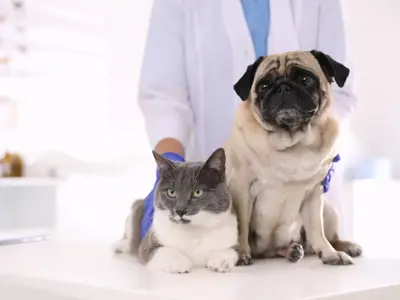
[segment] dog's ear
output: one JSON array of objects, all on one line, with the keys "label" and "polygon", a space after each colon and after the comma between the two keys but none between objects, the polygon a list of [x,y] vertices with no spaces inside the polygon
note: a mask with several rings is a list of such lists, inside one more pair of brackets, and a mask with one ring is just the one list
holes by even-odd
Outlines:
[{"label": "dog's ear", "polygon": [[310,50],[311,54],[316,58],[329,82],[333,82],[333,77],[339,87],[343,87],[345,83],[350,72],[350,70],[346,67],[340,63],[336,61],[330,56],[320,51],[314,50]]},{"label": "dog's ear", "polygon": [[264,56],[261,56],[252,64],[247,67],[246,71],[234,86],[234,89],[236,93],[241,99],[243,101],[247,100],[248,96],[249,96],[252,84],[258,67],[264,58]]}]

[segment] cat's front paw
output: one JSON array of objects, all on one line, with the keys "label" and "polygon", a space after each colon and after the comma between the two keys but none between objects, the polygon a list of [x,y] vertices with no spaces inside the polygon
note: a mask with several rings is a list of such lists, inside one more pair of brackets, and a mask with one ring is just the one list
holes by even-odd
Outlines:
[{"label": "cat's front paw", "polygon": [[164,247],[160,247],[154,254],[154,255],[147,265],[149,268],[154,269],[160,270],[171,273],[187,273],[191,271],[192,265],[191,261],[184,254],[179,251],[172,248]]},{"label": "cat's front paw", "polygon": [[207,262],[207,268],[217,272],[230,272],[235,266],[238,260],[238,254],[235,250],[231,249],[227,249],[222,251],[216,252],[211,256]]},{"label": "cat's front paw", "polygon": [[353,261],[351,257],[345,253],[340,251],[337,251],[324,256],[321,252],[319,255],[320,258],[324,264],[333,265],[349,265],[353,264]]}]

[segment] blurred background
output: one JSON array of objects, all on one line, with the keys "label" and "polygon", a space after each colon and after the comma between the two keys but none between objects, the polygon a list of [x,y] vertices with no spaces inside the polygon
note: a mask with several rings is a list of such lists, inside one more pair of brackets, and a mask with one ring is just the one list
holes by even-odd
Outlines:
[{"label": "blurred background", "polygon": [[[155,167],[144,129],[143,119],[137,105],[138,80],[152,1],[111,0],[0,0],[0,156],[3,160],[3,174],[12,156],[23,166],[24,176],[0,179],[0,229],[9,230],[16,228],[56,227],[73,238],[89,236],[116,238],[122,233],[124,219],[133,200],[147,195],[153,184]],[[345,164],[352,227],[355,237],[377,251],[377,238],[382,242],[390,241],[392,232],[384,228],[393,228],[399,208],[397,192],[400,188],[396,178],[400,176],[400,104],[396,90],[400,62],[397,58],[400,52],[399,29],[400,2],[396,0],[346,0],[348,32],[357,84],[358,109],[343,137]]]}]

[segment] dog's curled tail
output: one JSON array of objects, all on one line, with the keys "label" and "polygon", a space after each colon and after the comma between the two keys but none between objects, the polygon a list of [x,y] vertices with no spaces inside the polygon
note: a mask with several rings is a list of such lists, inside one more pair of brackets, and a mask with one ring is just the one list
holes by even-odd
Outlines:
[{"label": "dog's curled tail", "polygon": [[138,199],[133,202],[130,213],[126,220],[125,225],[124,234],[121,240],[118,241],[114,246],[114,252],[117,254],[126,253],[124,254],[136,255],[138,251],[141,241],[141,223],[143,218],[144,212],[144,199]]}]

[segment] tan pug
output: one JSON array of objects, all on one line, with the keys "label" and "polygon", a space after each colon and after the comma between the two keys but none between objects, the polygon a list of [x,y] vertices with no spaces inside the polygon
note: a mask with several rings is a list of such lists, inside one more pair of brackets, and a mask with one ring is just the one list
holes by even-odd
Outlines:
[{"label": "tan pug", "polygon": [[336,265],[345,265],[352,264],[352,258],[361,255],[362,249],[359,245],[339,239],[337,214],[324,200],[321,183],[327,174],[333,159],[337,153],[335,147],[339,132],[339,126],[331,111],[333,99],[331,85],[334,79],[339,87],[343,87],[349,74],[349,69],[322,52],[313,50],[291,52],[259,58],[256,62],[248,67],[245,73],[234,86],[236,92],[243,101],[237,111],[232,132],[225,146],[227,158],[227,178],[235,209],[238,215],[241,254],[239,264],[247,265],[252,263],[252,257],[262,257],[285,256],[291,261],[296,261],[303,257],[303,246],[317,254],[325,264]]}]

